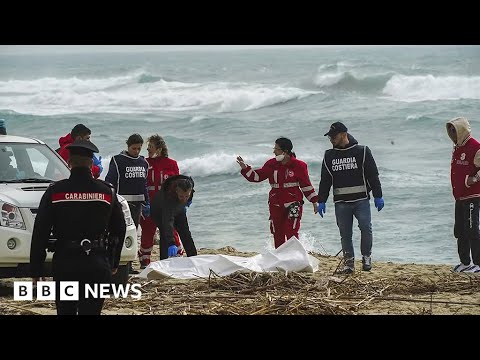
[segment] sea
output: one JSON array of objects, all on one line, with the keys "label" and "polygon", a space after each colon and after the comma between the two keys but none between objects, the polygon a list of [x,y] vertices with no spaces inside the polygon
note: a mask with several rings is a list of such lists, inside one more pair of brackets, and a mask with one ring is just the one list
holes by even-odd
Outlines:
[{"label": "sea", "polygon": [[[83,123],[92,130],[91,140],[98,146],[106,175],[111,157],[126,149],[126,138],[137,132],[145,139],[154,134],[165,137],[171,158],[177,160],[181,173],[194,177],[196,190],[192,206],[188,210],[189,225],[198,248],[218,248],[230,246],[240,251],[262,252],[273,249],[273,238],[269,230],[267,198],[270,187],[268,182],[250,183],[241,176],[236,159],[238,155],[254,167],[260,167],[272,156],[275,139],[282,136],[292,139],[297,157],[307,163],[312,184],[318,191],[323,155],[332,146],[325,135],[331,123],[341,120],[360,144],[369,145],[378,167],[386,206],[379,213],[371,202],[373,233],[373,260],[399,263],[458,264],[456,241],[453,235],[454,205],[449,176],[453,144],[446,134],[446,122],[453,117],[464,116],[470,120],[473,136],[480,139],[480,46],[344,46],[305,48],[250,49],[236,50],[219,48],[191,51],[103,52],[20,54],[0,53],[0,117],[5,119],[9,134],[39,138],[55,149],[59,138],[69,133],[75,124]],[[331,194],[323,218],[314,214],[311,204],[305,204],[299,239],[308,251],[336,255],[342,248]],[[360,258],[360,232],[354,220],[354,242],[356,257]],[[140,153],[146,155],[146,144]]]}]

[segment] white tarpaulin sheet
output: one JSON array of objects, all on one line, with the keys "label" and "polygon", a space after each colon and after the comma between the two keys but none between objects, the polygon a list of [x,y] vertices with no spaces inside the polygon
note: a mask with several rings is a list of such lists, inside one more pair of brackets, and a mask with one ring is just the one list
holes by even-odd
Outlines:
[{"label": "white tarpaulin sheet", "polygon": [[318,270],[318,266],[319,260],[308,254],[300,242],[294,236],[278,248],[272,251],[250,257],[244,257],[224,255],[199,255],[192,257],[174,257],[159,261],[153,262],[137,276],[141,278],[152,279],[161,279],[165,277],[179,279],[191,279],[200,277],[204,278],[210,276],[210,270],[221,276],[225,276],[238,271],[247,272],[253,271],[258,272],[284,271],[291,272],[314,272]]}]

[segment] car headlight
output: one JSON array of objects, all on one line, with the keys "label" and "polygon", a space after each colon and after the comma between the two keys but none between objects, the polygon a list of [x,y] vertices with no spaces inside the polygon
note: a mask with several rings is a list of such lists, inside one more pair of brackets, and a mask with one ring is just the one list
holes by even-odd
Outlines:
[{"label": "car headlight", "polygon": [[0,209],[1,213],[0,222],[0,226],[8,227],[18,229],[26,230],[25,222],[24,221],[19,208],[17,206],[4,202],[0,201]]},{"label": "car headlight", "polygon": [[119,195],[117,195],[117,197],[120,203],[121,204],[125,219],[126,225],[129,226],[133,224],[134,224],[133,218],[132,218],[128,203],[124,198]]}]

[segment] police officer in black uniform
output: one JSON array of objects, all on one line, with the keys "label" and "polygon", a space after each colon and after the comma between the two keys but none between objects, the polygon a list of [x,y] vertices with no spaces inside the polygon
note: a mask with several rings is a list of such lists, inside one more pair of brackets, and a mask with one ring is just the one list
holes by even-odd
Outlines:
[{"label": "police officer in black uniform", "polygon": [[[69,145],[70,157],[68,161],[71,168],[70,178],[53,183],[42,197],[36,218],[32,237],[30,259],[31,273],[34,283],[44,275],[43,268],[51,232],[56,240],[52,265],[54,279],[56,283],[56,306],[58,315],[100,315],[105,299],[84,296],[85,284],[89,284],[93,289],[96,284],[111,283],[112,275],[116,273],[118,267],[126,230],[124,215],[114,189],[108,183],[93,178],[91,171],[93,153],[99,151],[91,141],[79,140]],[[61,281],[79,281],[79,301],[60,301],[59,293]]]}]

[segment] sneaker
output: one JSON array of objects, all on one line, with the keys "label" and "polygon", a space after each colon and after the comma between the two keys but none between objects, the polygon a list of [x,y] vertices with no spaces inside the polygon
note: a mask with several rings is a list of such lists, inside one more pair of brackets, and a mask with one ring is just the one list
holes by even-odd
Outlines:
[{"label": "sneaker", "polygon": [[140,260],[140,269],[144,269],[149,265],[146,261]]},{"label": "sneaker", "polygon": [[451,270],[454,272],[464,272],[472,267],[469,263],[469,265],[465,265],[462,263],[461,263],[457,265]]},{"label": "sneaker", "polygon": [[362,270],[365,271],[370,271],[372,267],[371,260],[371,256],[363,256],[362,259]]},{"label": "sneaker", "polygon": [[476,265],[473,265],[468,268],[469,269],[463,270],[463,272],[468,273],[480,273],[480,266]]},{"label": "sneaker", "polygon": [[353,269],[354,267],[354,260],[355,260],[353,256],[349,256],[345,257],[344,255],[343,261],[345,266],[348,267],[349,267]]},{"label": "sneaker", "polygon": [[354,271],[354,267],[352,266],[346,265],[342,268],[344,269],[339,269],[334,273],[337,274],[352,274]]}]

